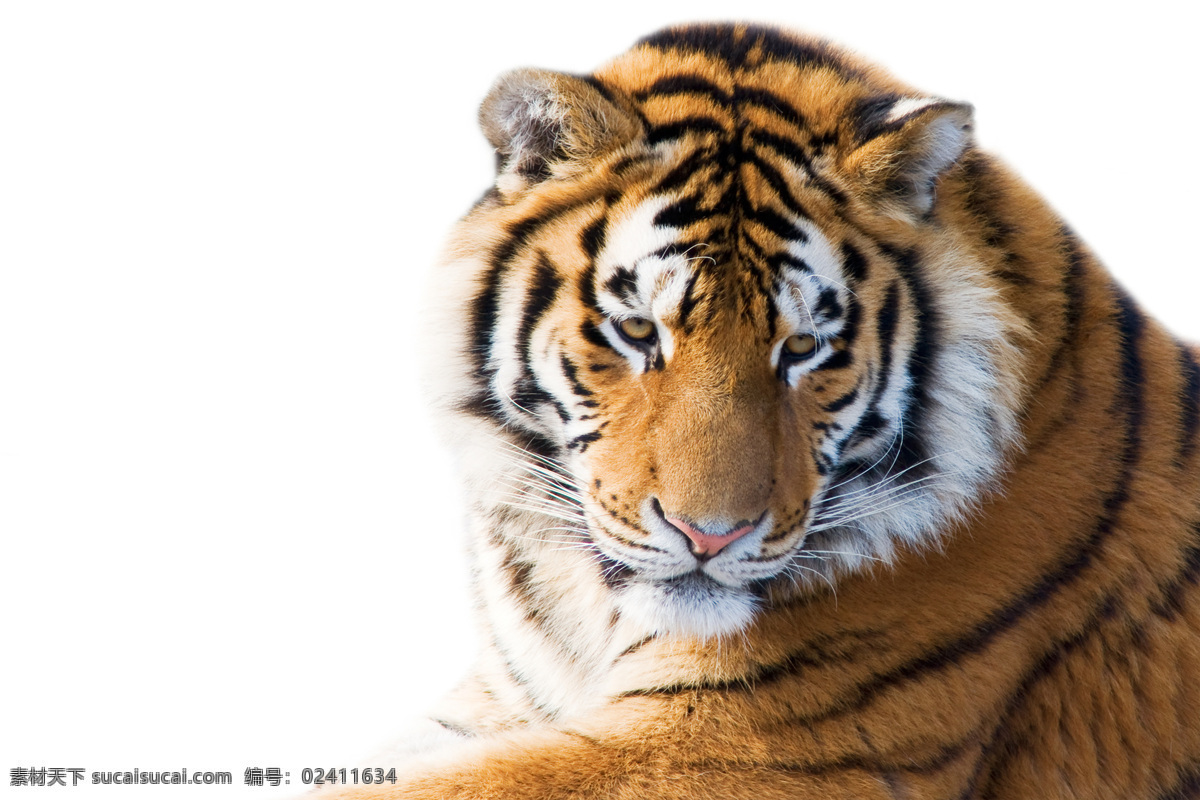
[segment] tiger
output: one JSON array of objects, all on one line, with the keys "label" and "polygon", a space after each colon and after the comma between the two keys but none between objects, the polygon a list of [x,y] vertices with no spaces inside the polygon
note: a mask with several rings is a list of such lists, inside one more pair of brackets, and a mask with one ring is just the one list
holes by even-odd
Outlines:
[{"label": "tiger", "polygon": [[494,183],[453,231],[434,279],[428,383],[463,480],[481,655],[468,677],[393,754],[396,781],[333,790],[339,798],[579,799],[1200,798],[1200,355],[1143,312],[1066,223],[999,159],[975,145],[972,106],[916,91],[849,51],[814,37],[761,25],[704,23],[660,30],[589,76],[522,68],[501,76],[482,104],[479,122],[498,159]]}]

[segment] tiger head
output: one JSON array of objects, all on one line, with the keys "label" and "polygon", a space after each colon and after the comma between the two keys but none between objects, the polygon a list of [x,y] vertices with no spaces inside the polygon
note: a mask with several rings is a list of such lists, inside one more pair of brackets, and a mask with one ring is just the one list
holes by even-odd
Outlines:
[{"label": "tiger head", "polygon": [[456,418],[483,523],[525,558],[565,545],[592,561],[623,613],[652,631],[712,637],[744,629],[759,610],[836,581],[839,575],[891,560],[899,547],[931,543],[993,485],[1016,441],[1021,323],[1005,309],[971,234],[955,222],[967,195],[962,176],[974,156],[969,106],[923,96],[820,42],[784,38],[754,28],[713,26],[665,31],[586,79],[527,69],[507,74],[496,84],[481,108],[481,126],[500,158],[496,185],[458,226],[440,276],[455,341],[438,341],[443,396]]}]

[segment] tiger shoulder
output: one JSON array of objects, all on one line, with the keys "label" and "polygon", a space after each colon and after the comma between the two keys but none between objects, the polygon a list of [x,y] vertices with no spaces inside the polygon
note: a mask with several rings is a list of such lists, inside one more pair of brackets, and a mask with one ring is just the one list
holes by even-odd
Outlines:
[{"label": "tiger shoulder", "polygon": [[482,653],[471,675],[394,754],[397,783],[338,791],[338,797],[503,799],[1102,798],[1173,800],[1200,795],[1200,359],[1131,300],[1063,220],[1003,164],[974,144],[972,107],[917,91],[834,45],[783,30],[734,24],[667,28],[587,77],[525,68],[501,77],[483,103],[479,121],[499,160],[494,185],[457,226],[438,269],[429,379],[465,485]]}]

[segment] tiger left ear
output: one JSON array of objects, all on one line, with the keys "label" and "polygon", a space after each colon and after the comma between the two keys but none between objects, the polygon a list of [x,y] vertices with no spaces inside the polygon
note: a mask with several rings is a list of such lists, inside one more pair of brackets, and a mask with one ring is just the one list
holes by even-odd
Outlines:
[{"label": "tiger left ear", "polygon": [[955,165],[972,143],[973,109],[971,105],[933,98],[888,96],[860,103],[856,120],[856,138],[858,145],[847,157],[849,169],[864,183],[868,193],[886,205],[896,207],[907,216],[924,218],[932,211],[936,198],[935,191],[939,178]]},{"label": "tiger left ear", "polygon": [[503,75],[485,98],[479,113],[481,127],[499,157],[497,187],[506,194],[518,192],[544,180],[558,172],[582,165],[599,155],[634,139],[641,131],[640,123],[632,115],[607,98],[595,87],[582,79],[559,73],[530,69],[518,69]]}]

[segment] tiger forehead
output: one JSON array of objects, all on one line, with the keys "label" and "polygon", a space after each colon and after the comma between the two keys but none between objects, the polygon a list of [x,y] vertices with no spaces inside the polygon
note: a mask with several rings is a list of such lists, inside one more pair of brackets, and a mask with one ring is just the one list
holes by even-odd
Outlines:
[{"label": "tiger forehead", "polygon": [[[820,295],[845,288],[841,259],[830,240],[813,221],[802,218],[780,219],[773,236],[742,232],[734,238],[715,225],[698,236],[694,226],[686,229],[662,222],[681,203],[678,195],[647,198],[623,214],[615,214],[607,220],[605,244],[596,256],[594,275],[596,299],[602,311],[614,317],[645,316],[684,326],[696,310],[706,319],[733,310],[749,321],[765,319],[774,330],[773,320],[781,311],[788,319],[798,316],[793,310],[817,302]],[[736,238],[741,246],[731,246],[730,239]]]}]

